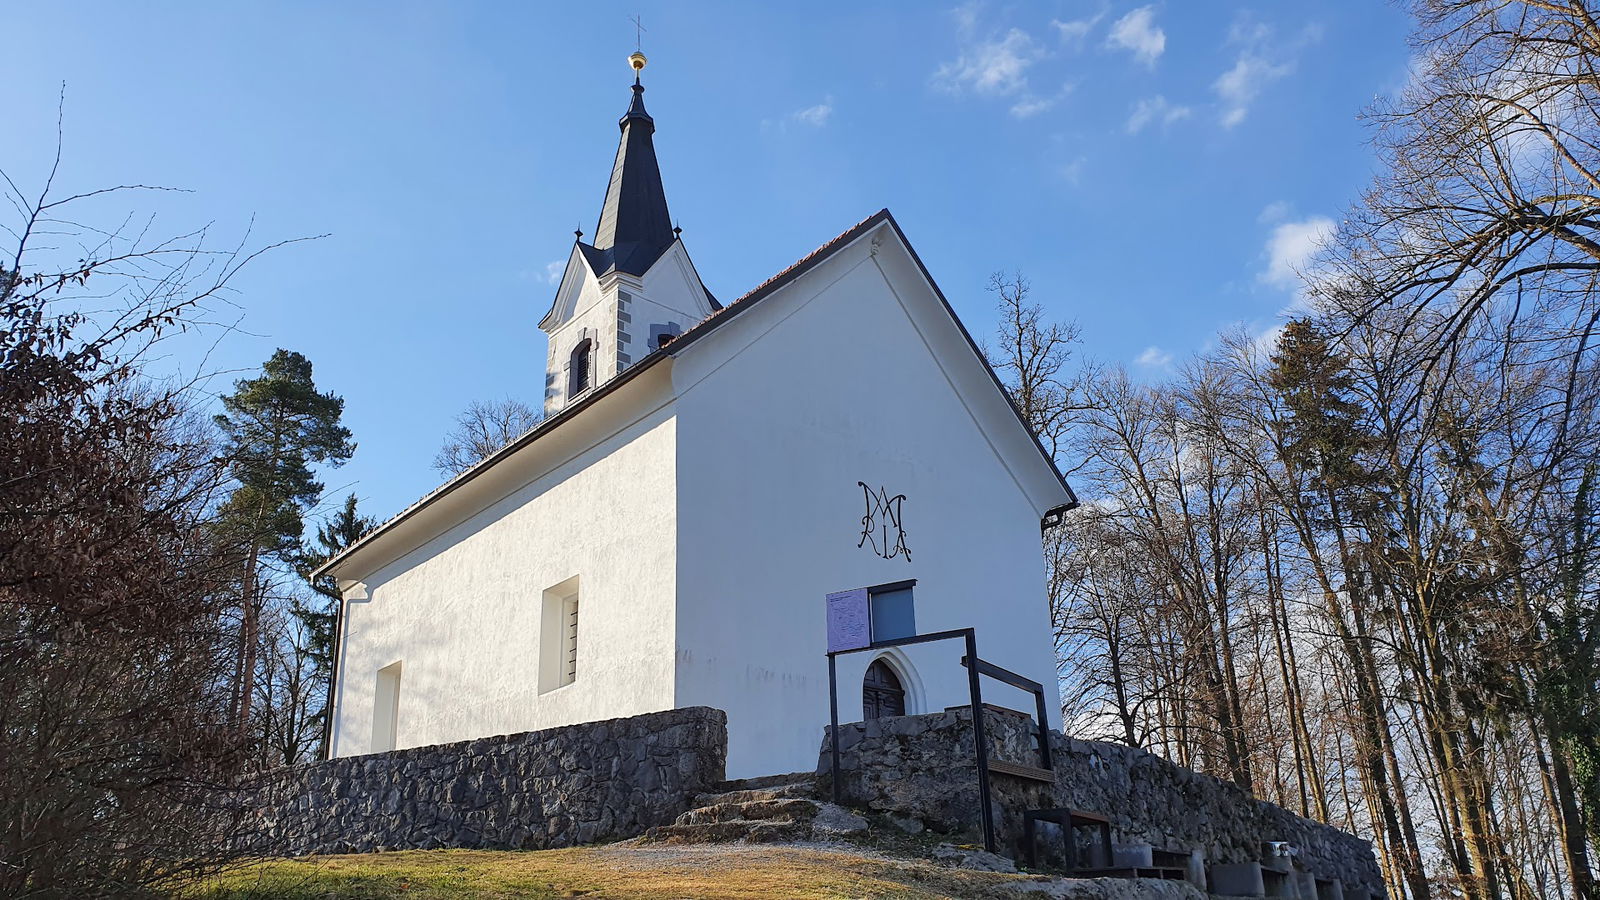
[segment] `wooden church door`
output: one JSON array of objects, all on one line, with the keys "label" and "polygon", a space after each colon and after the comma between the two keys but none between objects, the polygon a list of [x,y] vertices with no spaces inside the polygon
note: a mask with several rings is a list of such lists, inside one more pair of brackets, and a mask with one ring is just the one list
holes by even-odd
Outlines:
[{"label": "wooden church door", "polygon": [[890,667],[880,659],[873,662],[866,672],[863,683],[863,719],[905,715],[905,693],[900,681]]}]

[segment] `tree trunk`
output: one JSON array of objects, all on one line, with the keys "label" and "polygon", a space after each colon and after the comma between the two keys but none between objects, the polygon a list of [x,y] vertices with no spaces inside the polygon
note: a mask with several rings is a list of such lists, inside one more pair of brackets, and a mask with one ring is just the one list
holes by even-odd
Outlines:
[{"label": "tree trunk", "polygon": [[259,544],[253,536],[250,552],[247,558],[243,584],[243,592],[238,702],[236,713],[236,727],[242,737],[247,731],[250,709],[252,704],[259,626],[261,591],[258,582],[259,556]]}]

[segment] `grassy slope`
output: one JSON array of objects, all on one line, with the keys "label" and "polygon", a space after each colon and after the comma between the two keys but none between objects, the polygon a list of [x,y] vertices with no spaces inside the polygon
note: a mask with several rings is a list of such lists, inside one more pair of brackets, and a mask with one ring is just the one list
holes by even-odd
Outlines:
[{"label": "grassy slope", "polygon": [[921,861],[904,860],[851,850],[786,846],[648,847],[617,845],[536,852],[422,851],[265,861],[245,866],[182,893],[186,900],[295,900],[392,897],[437,898],[628,898],[632,900],[677,900],[681,898],[764,898],[1017,897],[1016,886],[1029,880],[1024,876],[946,869]]}]

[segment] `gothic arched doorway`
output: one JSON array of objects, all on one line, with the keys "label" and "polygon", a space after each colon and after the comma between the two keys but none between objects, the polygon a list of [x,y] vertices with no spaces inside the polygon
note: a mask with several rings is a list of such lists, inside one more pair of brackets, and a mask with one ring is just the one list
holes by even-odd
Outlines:
[{"label": "gothic arched doorway", "polygon": [[892,716],[902,716],[906,714],[905,701],[906,693],[900,680],[891,667],[883,659],[877,659],[869,666],[863,681],[863,720]]}]

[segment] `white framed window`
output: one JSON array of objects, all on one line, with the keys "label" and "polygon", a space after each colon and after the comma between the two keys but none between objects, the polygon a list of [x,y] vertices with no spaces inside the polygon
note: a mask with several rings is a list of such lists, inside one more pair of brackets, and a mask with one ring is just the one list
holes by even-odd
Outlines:
[{"label": "white framed window", "polygon": [[543,693],[569,685],[577,680],[580,669],[581,606],[578,578],[575,576],[545,591],[543,597],[538,667],[539,671],[539,691]]},{"label": "white framed window", "polygon": [[397,661],[378,670],[376,676],[372,722],[371,752],[383,752],[397,749],[398,716],[401,684],[402,662]]}]

